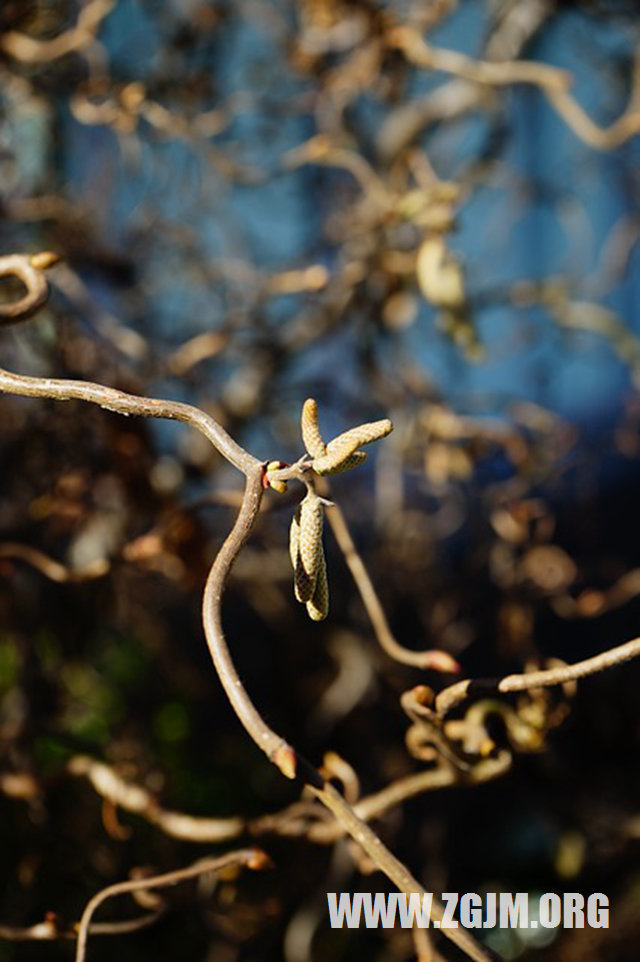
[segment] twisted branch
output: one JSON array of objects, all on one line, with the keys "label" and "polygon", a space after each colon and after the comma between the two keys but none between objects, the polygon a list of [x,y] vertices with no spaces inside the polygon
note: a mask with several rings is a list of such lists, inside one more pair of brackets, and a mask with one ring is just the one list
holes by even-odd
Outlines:
[{"label": "twisted branch", "polygon": [[525,84],[539,87],[555,111],[584,143],[597,150],[613,150],[640,132],[640,51],[635,52],[631,83],[631,93],[626,109],[609,127],[601,127],[594,122],[568,90],[572,77],[565,71],[539,62],[519,60],[497,62],[476,60],[456,51],[433,47],[424,41],[417,32],[409,27],[403,26],[390,31],[388,39],[391,45],[401,49],[407,60],[419,68],[438,70],[475,84],[491,87]]},{"label": "twisted branch", "polygon": [[18,31],[7,31],[0,38],[0,49],[16,60],[28,64],[47,63],[72,53],[85,51],[96,43],[97,34],[102,22],[115,6],[117,0],[90,0],[79,11],[76,25],[52,38],[48,39],[35,38]]},{"label": "twisted branch", "polygon": [[[425,890],[329,782],[305,760],[280,736],[267,725],[253,704],[236,671],[222,628],[221,603],[226,581],[235,560],[248,538],[259,511],[263,490],[263,464],[238,445],[215,420],[197,408],[179,402],[142,398],[89,382],[20,376],[0,368],[0,391],[30,397],[44,397],[59,400],[84,400],[119,414],[166,418],[189,424],[202,432],[229,462],[245,475],[246,483],[241,508],[234,525],[212,565],[203,596],[203,625],[210,652],[223,686],[238,717],[254,741],[287,778],[301,777],[311,791],[333,814],[343,828],[402,892],[423,894]],[[79,934],[77,962],[83,962],[87,927],[93,912],[102,901],[114,894],[151,887],[143,882],[113,886],[94,897],[85,910]],[[475,962],[489,962],[493,956],[463,930],[446,927],[442,932]],[[300,465],[277,472],[280,480],[301,478]],[[433,900],[433,918],[441,920],[444,906]],[[170,873],[171,882],[164,876],[158,877],[158,884],[172,884],[176,873]],[[16,311],[15,321],[25,316]],[[0,272],[4,260],[0,257]]]}]

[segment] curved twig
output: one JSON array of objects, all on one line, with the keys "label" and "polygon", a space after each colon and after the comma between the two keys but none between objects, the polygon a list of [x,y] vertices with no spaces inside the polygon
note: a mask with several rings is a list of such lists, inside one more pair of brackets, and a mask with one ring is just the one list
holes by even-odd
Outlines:
[{"label": "curved twig", "polygon": [[104,576],[110,569],[110,562],[105,558],[99,558],[79,570],[75,570],[59,562],[40,551],[28,545],[11,542],[2,542],[0,546],[0,559],[20,560],[34,568],[47,578],[57,583],[65,583],[69,582],[78,583],[96,579]]},{"label": "curved twig", "polygon": [[438,649],[418,651],[407,649],[398,642],[392,632],[384,611],[370,577],[352,538],[343,513],[339,506],[334,503],[327,510],[327,518],[359,592],[378,642],[385,652],[397,662],[407,665],[444,672],[458,672],[460,667],[454,658],[446,652]]},{"label": "curved twig", "polygon": [[[50,941],[62,939],[76,940],[78,934],[74,930],[61,928],[58,918],[48,912],[46,917],[43,921],[30,926],[19,927],[0,925],[0,938],[9,941],[17,942],[36,941]],[[88,931],[88,935],[111,935],[128,934],[148,927],[154,924],[165,914],[166,908],[162,906],[157,909],[135,918],[125,920],[91,924]]]},{"label": "curved twig", "polygon": [[[203,624],[210,652],[224,688],[239,718],[253,739],[286,777],[300,776],[314,795],[332,812],[341,825],[389,878],[405,893],[423,893],[424,889],[337,791],[280,736],[265,723],[246,692],[234,666],[222,628],[221,601],[227,577],[239,552],[249,536],[258,513],[263,491],[263,464],[238,445],[215,420],[200,410],[185,403],[138,397],[91,382],[22,376],[0,369],[0,391],[25,396],[50,398],[60,400],[82,399],[116,413],[173,419],[189,424],[201,431],[227,459],[246,476],[246,485],[241,508],[233,528],[213,563],[206,585],[203,600]],[[493,953],[484,949],[464,930],[445,927],[442,932],[477,962],[489,962]],[[82,962],[88,921],[96,907],[110,895],[133,890],[130,883],[122,883],[97,895],[88,905],[83,918],[87,922],[81,932],[84,940],[76,961]],[[297,464],[277,473],[282,480],[302,477],[302,468]],[[442,918],[443,907],[434,900],[433,918]],[[151,887],[142,883],[139,888]]]},{"label": "curved twig", "polygon": [[630,660],[640,655],[640,637],[588,659],[571,665],[527,673],[510,675],[500,679],[469,679],[458,682],[441,691],[436,698],[436,710],[440,716],[444,716],[467,698],[477,694],[485,694],[498,691],[503,693],[516,692],[564,684],[602,671]]},{"label": "curved twig", "polygon": [[519,60],[497,62],[476,60],[456,51],[434,47],[424,41],[416,31],[404,25],[389,32],[388,40],[392,46],[400,48],[408,61],[420,68],[438,70],[468,82],[490,87],[499,87],[517,84],[526,84],[538,87],[544,94],[552,107],[579,139],[592,148],[600,150],[613,150],[640,132],[640,51],[636,51],[632,73],[630,97],[625,111],[609,127],[601,127],[592,120],[569,91],[572,76],[565,71],[540,62]]},{"label": "curved twig", "polygon": [[245,830],[245,820],[240,818],[217,818],[199,817],[163,808],[158,804],[151,793],[141,785],[127,781],[117,774],[112,767],[86,756],[75,756],[68,762],[67,769],[72,775],[86,778],[101,797],[124,810],[142,817],[171,837],[198,843],[215,843],[236,838]]},{"label": "curved twig", "polygon": [[0,39],[0,49],[16,60],[26,64],[46,63],[60,58],[68,54],[85,50],[96,42],[96,36],[102,22],[115,6],[117,0],[90,0],[79,12],[76,25],[49,39],[35,38],[17,31],[7,31]]},{"label": "curved twig", "polygon": [[17,277],[24,285],[27,291],[22,297],[9,303],[0,303],[0,326],[20,321],[32,315],[47,303],[49,295],[49,287],[43,271],[32,264],[29,255],[13,254],[0,257],[0,277]]},{"label": "curved twig", "polygon": [[262,469],[260,464],[248,472],[242,505],[233,528],[216,557],[207,580],[203,597],[202,614],[205,633],[212,659],[227,695],[238,717],[255,742],[288,778],[296,777],[296,759],[294,751],[281,736],[277,735],[260,716],[244,688],[233,663],[223,631],[221,617],[221,600],[229,572],[240,550],[248,538],[259,511],[263,492]]},{"label": "curved twig", "polygon": [[221,856],[201,859],[195,863],[182,869],[148,878],[130,880],[114,884],[105,888],[99,892],[87,903],[78,926],[78,938],[76,950],[75,962],[84,962],[86,955],[86,946],[91,918],[98,907],[110,898],[123,894],[171,886],[206,873],[217,871],[232,865],[243,865],[256,869],[266,867],[268,859],[260,849],[244,849]]},{"label": "curved twig", "polygon": [[41,378],[17,375],[0,368],[0,392],[21,396],[49,398],[62,401],[81,400],[96,404],[104,409],[127,416],[134,415],[180,421],[198,429],[229,462],[245,474],[260,471],[261,463],[235,442],[217,422],[203,411],[186,403],[137,396],[90,382],[67,379]]}]

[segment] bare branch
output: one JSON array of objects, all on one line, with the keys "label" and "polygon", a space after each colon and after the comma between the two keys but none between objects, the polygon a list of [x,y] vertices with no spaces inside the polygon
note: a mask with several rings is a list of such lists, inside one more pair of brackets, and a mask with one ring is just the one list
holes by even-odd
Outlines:
[{"label": "bare branch", "polygon": [[379,644],[390,657],[403,664],[444,672],[456,672],[461,669],[451,655],[438,649],[415,651],[406,648],[398,642],[392,632],[377,593],[365,566],[352,538],[343,513],[336,503],[327,508],[327,518],[360,594]]},{"label": "bare branch", "polygon": [[[235,669],[222,628],[221,603],[226,581],[236,557],[248,538],[259,511],[263,490],[263,464],[243,450],[214,419],[192,406],[176,402],[142,398],[89,382],[20,376],[0,369],[0,391],[25,396],[84,400],[120,414],[169,418],[190,424],[202,432],[227,459],[247,476],[242,504],[234,525],[212,565],[203,596],[203,624],[211,655],[223,686],[240,720],[256,743],[287,778],[302,777],[312,793],[331,811],[343,827],[381,870],[405,893],[424,892],[420,884],[334,788],[280,736],[267,725],[251,701]],[[83,915],[76,962],[83,962],[87,927],[93,912],[102,901],[114,894],[151,887],[143,884],[123,883],[105,890],[92,899]],[[446,928],[442,932],[477,962],[486,962],[493,957],[462,929]],[[300,465],[294,465],[280,474],[282,480],[302,476]],[[443,906],[434,902],[434,918],[442,918]],[[170,881],[157,884],[172,884],[180,879],[172,872]]]},{"label": "bare branch", "polygon": [[221,856],[204,858],[185,868],[155,876],[116,883],[100,891],[90,900],[85,908],[78,926],[78,938],[76,950],[75,962],[84,962],[91,918],[98,907],[110,898],[123,894],[138,892],[145,892],[151,889],[167,887],[211,872],[215,872],[233,865],[243,865],[256,870],[267,866],[269,860],[260,849],[244,849]]},{"label": "bare branch", "polygon": [[631,95],[626,109],[614,123],[605,128],[599,126],[590,118],[568,90],[572,78],[567,72],[538,62],[519,60],[496,62],[476,60],[458,52],[434,47],[424,41],[414,29],[404,26],[393,29],[389,35],[390,44],[399,48],[411,63],[422,68],[442,71],[473,83],[491,87],[524,84],[536,86],[544,93],[551,105],[578,137],[589,146],[599,150],[613,150],[640,132],[640,51],[635,54],[631,85]]},{"label": "bare branch", "polygon": [[0,304],[0,325],[18,322],[32,315],[42,307],[47,302],[49,295],[49,287],[43,271],[35,266],[29,255],[13,254],[0,257],[0,277],[16,277],[26,286],[26,294],[16,301]]},{"label": "bare branch", "polygon": [[139,784],[127,781],[117,774],[112,767],[85,756],[75,756],[68,764],[68,771],[75,776],[86,777],[97,793],[105,799],[131,813],[139,815],[158,827],[166,834],[172,837],[193,842],[219,842],[238,837],[244,829],[245,821],[240,818],[217,819],[190,816],[186,814],[162,808],[149,791]]},{"label": "bare branch", "polygon": [[80,9],[76,26],[50,39],[38,39],[16,31],[9,31],[0,36],[0,49],[16,60],[27,64],[46,63],[60,58],[70,53],[85,51],[96,43],[96,36],[102,22],[115,6],[117,0],[91,0]]},{"label": "bare branch", "polygon": [[485,694],[496,691],[505,693],[523,691],[564,684],[602,671],[630,660],[640,655],[640,637],[576,664],[546,670],[507,676],[500,680],[496,679],[463,680],[452,685],[440,692],[436,699],[436,709],[440,716],[445,715],[467,698],[477,694]]},{"label": "bare branch", "polygon": [[78,583],[102,577],[110,570],[110,562],[104,558],[97,559],[83,569],[75,570],[64,565],[35,548],[23,544],[11,542],[2,542],[0,546],[0,559],[12,559],[19,560],[33,567],[46,577],[57,583],[65,583],[69,582]]}]

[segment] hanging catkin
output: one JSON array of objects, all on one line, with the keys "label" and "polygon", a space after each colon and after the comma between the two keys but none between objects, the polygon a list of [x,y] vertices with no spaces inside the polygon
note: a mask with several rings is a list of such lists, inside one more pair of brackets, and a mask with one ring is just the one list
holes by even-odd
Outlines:
[{"label": "hanging catkin", "polygon": [[300,508],[298,508],[293,516],[290,529],[289,547],[291,562],[294,574],[294,592],[297,602],[304,603],[311,599],[315,588],[315,582],[311,580],[303,567],[300,555]]},{"label": "hanging catkin", "polygon": [[304,571],[314,586],[323,554],[322,542],[323,508],[320,498],[314,491],[309,491],[300,505],[300,512],[299,523],[300,527],[299,548],[299,557]]},{"label": "hanging catkin", "polygon": [[329,596],[326,564],[323,550],[321,553],[320,565],[317,574],[315,588],[312,598],[307,602],[306,607],[310,618],[315,621],[321,621],[327,617],[329,609]]},{"label": "hanging catkin", "polygon": [[[294,573],[294,590],[296,599],[303,603],[311,602],[317,589],[317,579],[325,565],[322,541],[323,509],[321,500],[313,490],[309,492],[298,508],[291,522],[289,542],[290,557]],[[323,576],[326,583],[326,569]]]},{"label": "hanging catkin", "polygon": [[[329,606],[329,596],[326,564],[322,540],[323,516],[323,501],[310,486],[307,494],[296,511],[291,522],[289,538],[289,552],[294,574],[294,590],[296,599],[305,604],[310,618],[315,621],[320,621],[327,617]],[[338,474],[362,463],[368,455],[358,449],[389,434],[394,425],[388,419],[362,424],[343,433],[325,445],[319,429],[317,403],[312,397],[304,402],[301,419],[302,438],[314,472],[319,475]],[[280,469],[280,462],[269,462],[266,469],[266,480],[272,487],[279,483],[268,479],[269,472]],[[307,470],[310,464],[304,457],[300,462],[300,469]]]}]

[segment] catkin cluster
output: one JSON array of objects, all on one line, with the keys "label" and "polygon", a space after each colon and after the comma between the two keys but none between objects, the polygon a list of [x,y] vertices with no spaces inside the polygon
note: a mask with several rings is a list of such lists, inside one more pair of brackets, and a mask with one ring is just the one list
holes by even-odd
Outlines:
[{"label": "catkin cluster", "polygon": [[[305,604],[309,615],[315,621],[323,620],[328,614],[329,598],[326,565],[322,541],[323,515],[323,501],[310,487],[306,496],[298,508],[292,520],[290,531],[290,555],[294,573],[294,589],[297,600]],[[325,444],[319,429],[317,403],[311,398],[304,402],[301,421],[302,435],[306,450],[313,460],[311,466],[317,475],[331,475],[341,473],[363,462],[367,457],[359,448],[387,435],[392,429],[392,423],[387,419],[358,426],[347,431]]]},{"label": "catkin cluster", "polygon": [[315,473],[322,476],[339,474],[360,464],[366,459],[366,453],[357,449],[389,434],[393,428],[392,422],[388,419],[362,424],[341,434],[325,445],[319,430],[317,402],[311,398],[306,400],[303,407],[301,423],[303,441],[309,454],[313,459],[312,466]]},{"label": "catkin cluster", "polygon": [[322,541],[323,515],[323,507],[321,499],[313,490],[309,490],[293,517],[290,529],[290,555],[294,573],[294,588],[296,599],[300,602],[306,604],[307,611],[312,620],[319,621],[327,617],[329,606],[329,598],[326,565]]}]

